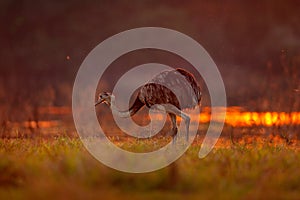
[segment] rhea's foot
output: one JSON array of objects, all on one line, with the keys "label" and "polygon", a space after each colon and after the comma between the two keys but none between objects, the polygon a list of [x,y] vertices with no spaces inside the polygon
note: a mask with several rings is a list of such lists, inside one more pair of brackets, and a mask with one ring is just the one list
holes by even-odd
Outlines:
[{"label": "rhea's foot", "polygon": [[166,135],[167,136],[169,136],[174,137],[177,133],[178,131],[177,126],[176,128],[172,128]]}]

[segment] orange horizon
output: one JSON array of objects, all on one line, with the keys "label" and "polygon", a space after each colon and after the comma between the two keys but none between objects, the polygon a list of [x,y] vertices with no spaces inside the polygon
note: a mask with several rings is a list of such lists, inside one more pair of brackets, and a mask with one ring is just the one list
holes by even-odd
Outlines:
[{"label": "orange horizon", "polygon": [[[227,107],[226,110],[225,124],[235,127],[265,126],[270,127],[270,126],[291,125],[300,125],[300,112],[293,112],[289,113],[285,112],[270,112],[272,111],[264,112],[254,112],[244,111],[242,107],[232,106],[234,107]],[[18,126],[36,128],[38,127],[43,128],[47,128],[60,125],[59,120],[46,121],[41,119],[37,121],[25,121],[21,123],[13,122],[7,122]],[[38,110],[40,114],[59,115],[67,115],[72,113],[71,107],[63,106],[60,107],[56,106],[50,106],[48,107],[40,107]],[[191,114],[191,120],[195,121],[197,120],[201,123],[205,124],[211,121],[211,107],[203,107],[200,115],[195,115]],[[162,120],[164,115],[160,114],[156,114],[155,118],[158,120]],[[225,108],[216,108],[222,110]],[[218,122],[218,118],[214,121]],[[178,120],[180,121],[180,117]]]}]

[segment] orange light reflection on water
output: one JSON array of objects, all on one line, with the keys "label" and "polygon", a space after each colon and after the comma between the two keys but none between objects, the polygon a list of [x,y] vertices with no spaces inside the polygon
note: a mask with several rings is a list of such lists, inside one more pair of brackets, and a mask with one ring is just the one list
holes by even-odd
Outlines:
[{"label": "orange light reflection on water", "polygon": [[[289,125],[291,124],[296,125],[300,125],[300,112],[293,112],[289,113],[283,112],[251,112],[245,111],[240,107],[229,107],[227,108],[216,108],[217,112],[226,110],[225,124],[230,125],[236,127],[242,127],[261,126],[265,126],[269,127],[270,126]],[[211,111],[209,107],[203,107],[199,117],[199,115],[195,115],[191,114],[190,115],[192,121],[198,121],[202,124],[209,123],[211,120]],[[157,114],[154,119],[158,120],[162,120],[163,118],[162,114]],[[221,122],[222,118],[217,116],[214,121]],[[181,118],[177,118],[178,121],[181,121]]]},{"label": "orange light reflection on water", "polygon": [[[230,125],[234,127],[242,127],[261,126],[265,126],[269,127],[272,126],[289,125],[291,124],[296,125],[300,125],[300,112],[293,112],[289,113],[283,112],[251,112],[245,111],[240,107],[229,107],[227,108],[216,108],[217,112],[226,109],[225,124]],[[40,128],[46,128],[57,127],[61,125],[60,120],[51,120],[47,121],[40,120],[36,121],[25,121],[20,123],[16,122],[8,122],[7,125],[15,127]],[[71,115],[71,107],[39,107],[39,114],[50,115]],[[198,121],[202,124],[210,123],[211,119],[211,109],[208,107],[203,107],[200,115],[191,114],[190,116],[192,121]],[[156,114],[154,117],[155,120],[163,120],[163,114]],[[215,118],[216,123],[217,122],[222,119]],[[178,116],[177,121],[182,121]]]},{"label": "orange light reflection on water", "polygon": [[[235,108],[235,109],[231,108],[227,108],[226,118],[225,119],[225,123],[232,126],[239,126],[237,127],[246,126],[271,126],[288,125],[292,124],[296,125],[300,125],[300,112],[293,112],[289,113],[283,112],[253,112],[241,111],[243,110]],[[203,123],[208,123],[210,120],[210,112],[203,110],[205,111],[200,114],[200,122]]]}]

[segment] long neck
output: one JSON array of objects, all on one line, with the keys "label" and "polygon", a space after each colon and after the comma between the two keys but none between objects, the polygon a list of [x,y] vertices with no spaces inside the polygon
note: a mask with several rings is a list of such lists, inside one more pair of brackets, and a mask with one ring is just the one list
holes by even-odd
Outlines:
[{"label": "long neck", "polygon": [[117,116],[124,118],[126,118],[134,115],[144,104],[137,98],[136,99],[132,106],[128,109],[130,110],[124,111],[120,111],[117,107],[115,103],[115,99],[113,98],[111,98],[111,106],[110,106],[113,113],[113,114],[117,114]]},{"label": "long neck", "polygon": [[115,101],[113,98],[111,101],[111,106],[110,106],[113,113],[114,114],[118,114],[116,115],[123,118],[127,118],[131,116],[130,112],[131,114],[130,110],[124,111],[120,111],[116,106]]}]

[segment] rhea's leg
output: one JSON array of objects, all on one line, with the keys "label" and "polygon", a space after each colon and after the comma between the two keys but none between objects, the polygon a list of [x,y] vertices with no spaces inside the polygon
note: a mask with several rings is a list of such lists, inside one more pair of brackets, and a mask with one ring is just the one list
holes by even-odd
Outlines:
[{"label": "rhea's leg", "polygon": [[187,114],[183,113],[185,114],[185,118],[186,130],[186,142],[190,141],[189,140],[189,132],[190,118]]},{"label": "rhea's leg", "polygon": [[153,137],[152,136],[152,130],[153,126],[152,128],[152,122],[150,122],[150,125],[149,130],[150,128],[149,133],[149,138]]},{"label": "rhea's leg", "polygon": [[173,143],[175,143],[177,138],[177,133],[178,131],[176,121],[176,115],[172,113],[168,113],[170,117],[172,125],[171,134],[171,135],[173,139]]},{"label": "rhea's leg", "polygon": [[[188,115],[180,110],[175,106],[170,104],[167,104],[163,106],[166,112],[170,113],[171,114],[175,114],[173,115],[179,116],[183,119],[184,119],[186,127],[186,141],[190,140],[189,139],[189,133],[190,117]],[[159,107],[158,107],[159,109],[161,108]],[[176,118],[174,119],[176,120]],[[174,122],[176,123],[176,121]]]},{"label": "rhea's leg", "polygon": [[179,116],[183,119],[184,119],[186,127],[186,140],[188,143],[189,137],[189,132],[190,118],[187,114],[183,112],[176,107],[172,105],[169,106],[169,104],[166,108],[167,111],[170,112],[174,113],[175,115]]}]

